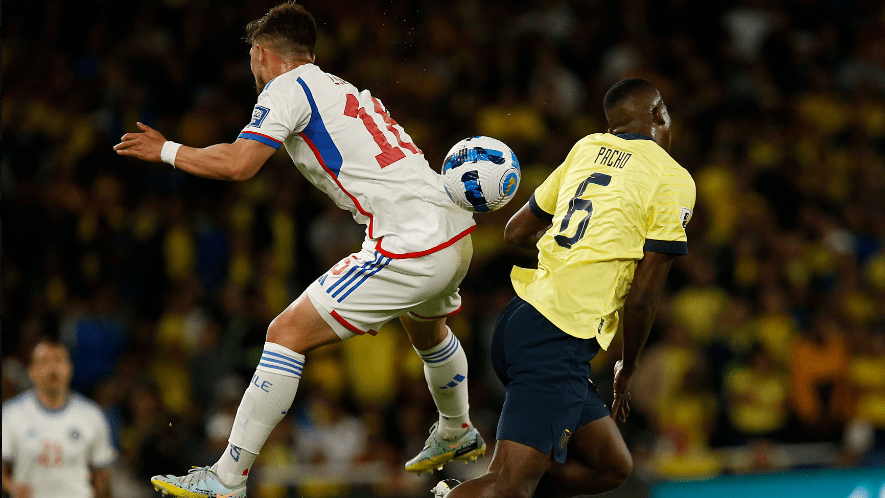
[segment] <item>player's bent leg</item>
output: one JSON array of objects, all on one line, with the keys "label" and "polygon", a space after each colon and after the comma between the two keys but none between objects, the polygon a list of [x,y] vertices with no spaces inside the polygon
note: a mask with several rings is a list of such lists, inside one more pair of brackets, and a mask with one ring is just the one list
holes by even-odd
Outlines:
[{"label": "player's bent leg", "polygon": [[466,482],[456,487],[445,498],[527,498],[532,496],[539,482],[552,461],[551,455],[545,453],[535,448],[514,441],[504,440],[498,440],[492,462],[488,473],[478,478]]},{"label": "player's bent leg", "polygon": [[288,411],[294,399],[305,362],[304,353],[323,345],[337,342],[341,339],[320,315],[306,294],[302,295],[271,322],[268,331],[264,351],[255,372],[239,406],[227,447],[219,460],[214,466],[195,469],[185,476],[156,476],[151,480],[155,487],[165,494],[194,498],[207,498],[219,496],[244,497],[249,470],[270,433]]},{"label": "player's bent leg", "polygon": [[268,328],[267,337],[267,342],[278,344],[293,351],[297,351],[303,354],[322,346],[339,342],[341,339],[335,331],[327,324],[305,292],[271,322]]},{"label": "player's bent leg", "polygon": [[424,362],[425,378],[440,415],[439,421],[431,428],[429,436],[421,452],[406,463],[406,469],[411,472],[430,472],[453,460],[473,461],[486,452],[486,444],[470,422],[467,382],[468,368],[466,356],[457,338],[445,324],[445,318],[421,319],[404,315],[400,318],[416,351]]},{"label": "player's bent leg", "polygon": [[613,419],[607,416],[591,422],[578,429],[569,442],[568,458],[564,464],[554,462],[550,467],[536,496],[555,497],[568,497],[608,492],[621,486],[632,473],[633,463],[630,453]]}]

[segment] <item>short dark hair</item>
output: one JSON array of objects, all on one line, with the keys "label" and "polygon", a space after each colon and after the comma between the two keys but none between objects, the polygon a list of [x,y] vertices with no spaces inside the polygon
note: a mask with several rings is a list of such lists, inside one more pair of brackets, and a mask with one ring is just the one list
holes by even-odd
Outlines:
[{"label": "short dark hair", "polygon": [[279,55],[289,56],[299,52],[312,57],[314,53],[317,37],[316,23],[312,15],[303,7],[293,1],[289,1],[276,6],[260,19],[250,22],[246,27],[246,41],[251,44],[255,44],[260,37],[270,37],[276,46],[284,52]]},{"label": "short dark hair", "polygon": [[615,83],[606,93],[603,100],[603,109],[607,112],[619,103],[627,98],[639,93],[649,91],[654,92],[658,91],[654,85],[645,79],[639,78],[628,78]]}]

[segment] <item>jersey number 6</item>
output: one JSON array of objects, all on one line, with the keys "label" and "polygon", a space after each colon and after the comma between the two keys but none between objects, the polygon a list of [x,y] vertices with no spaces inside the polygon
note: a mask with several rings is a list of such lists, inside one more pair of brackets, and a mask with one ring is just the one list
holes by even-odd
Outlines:
[{"label": "jersey number 6", "polygon": [[398,131],[394,126],[397,124],[389,115],[376,98],[372,97],[375,112],[381,116],[387,128],[396,137],[399,147],[392,145],[377,125],[375,121],[361,105],[356,95],[347,94],[344,116],[360,118],[382,152],[375,157],[381,169],[406,157],[401,147],[406,149],[415,154],[422,153],[414,144],[403,141]]},{"label": "jersey number 6", "polygon": [[[575,195],[569,202],[569,208],[561,223],[560,233],[554,237],[557,244],[564,248],[569,249],[579,240],[584,236],[593,212],[592,201],[588,199],[581,199],[580,197],[585,191],[588,185],[592,183],[603,186],[608,186],[611,180],[610,175],[599,173],[593,173],[580,184]],[[579,210],[584,211],[587,213],[579,223],[575,234],[570,237],[561,234],[567,230],[571,219],[574,213]]]}]

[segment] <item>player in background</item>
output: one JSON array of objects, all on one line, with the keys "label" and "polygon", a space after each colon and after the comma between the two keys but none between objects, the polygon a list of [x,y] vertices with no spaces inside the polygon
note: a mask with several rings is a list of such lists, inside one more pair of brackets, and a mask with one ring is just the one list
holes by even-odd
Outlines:
[{"label": "player in background", "polygon": [[28,372],[34,387],[2,404],[2,490],[13,498],[110,498],[108,466],[115,460],[116,453],[111,443],[110,428],[102,411],[95,403],[71,391],[70,384],[74,372],[67,347],[53,340],[44,339],[37,344],[32,353]]},{"label": "player in background", "polygon": [[[687,254],[686,226],[695,203],[695,186],[690,174],[670,157],[670,116],[655,86],[642,79],[625,79],[609,89],[603,101],[609,132],[590,135],[579,141],[566,158],[508,223],[505,230],[505,241],[522,247],[537,247],[539,254],[537,270],[514,268],[511,276],[516,295],[498,319],[492,343],[492,364],[507,390],[497,434],[497,446],[487,474],[449,490],[447,482],[440,482],[433,492],[449,498],[492,497],[568,496],[603,493],[619,487],[632,472],[632,459],[613,419],[625,420],[629,413],[630,383],[654,319],[658,298],[675,255]],[[623,354],[615,366],[614,404],[609,411],[589,379],[591,361],[600,347],[606,350],[618,328],[623,329]]]},{"label": "player in background", "polygon": [[259,96],[251,118],[235,142],[197,149],[167,141],[160,133],[140,123],[141,133],[127,133],[114,148],[118,154],[155,162],[164,161],[187,173],[211,179],[245,180],[253,176],[281,145],[305,177],[368,228],[362,250],[347,257],[326,272],[268,326],[264,352],[238,410],[227,448],[215,465],[193,470],[186,477],[155,476],[151,483],[168,494],[192,497],[245,497],[247,473],[268,436],[292,405],[305,363],[305,352],[364,333],[375,334],[383,324],[398,316],[425,365],[425,376],[440,415],[422,452],[406,464],[407,471],[431,471],[454,459],[472,460],[484,453],[486,445],[468,419],[467,360],[462,347],[446,324],[446,317],[460,310],[458,287],[465,275],[473,252],[469,235],[475,227],[471,214],[457,207],[444,192],[442,177],[432,170],[419,149],[376,98],[313,64],[317,30],[312,16],[301,6],[285,2],[247,26],[251,65]]}]

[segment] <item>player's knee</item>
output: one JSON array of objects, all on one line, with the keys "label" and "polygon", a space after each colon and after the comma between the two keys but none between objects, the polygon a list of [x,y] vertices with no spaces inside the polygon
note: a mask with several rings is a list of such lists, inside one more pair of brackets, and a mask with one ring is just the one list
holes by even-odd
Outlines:
[{"label": "player's knee", "polygon": [[283,320],[278,316],[268,326],[266,337],[266,341],[272,343],[277,344],[299,353],[303,352],[305,346],[298,336],[298,328],[285,324]]},{"label": "player's knee", "polygon": [[631,454],[625,448],[624,451],[615,453],[608,461],[608,465],[603,470],[602,475],[600,480],[604,482],[611,491],[623,485],[633,472],[633,462]]}]

